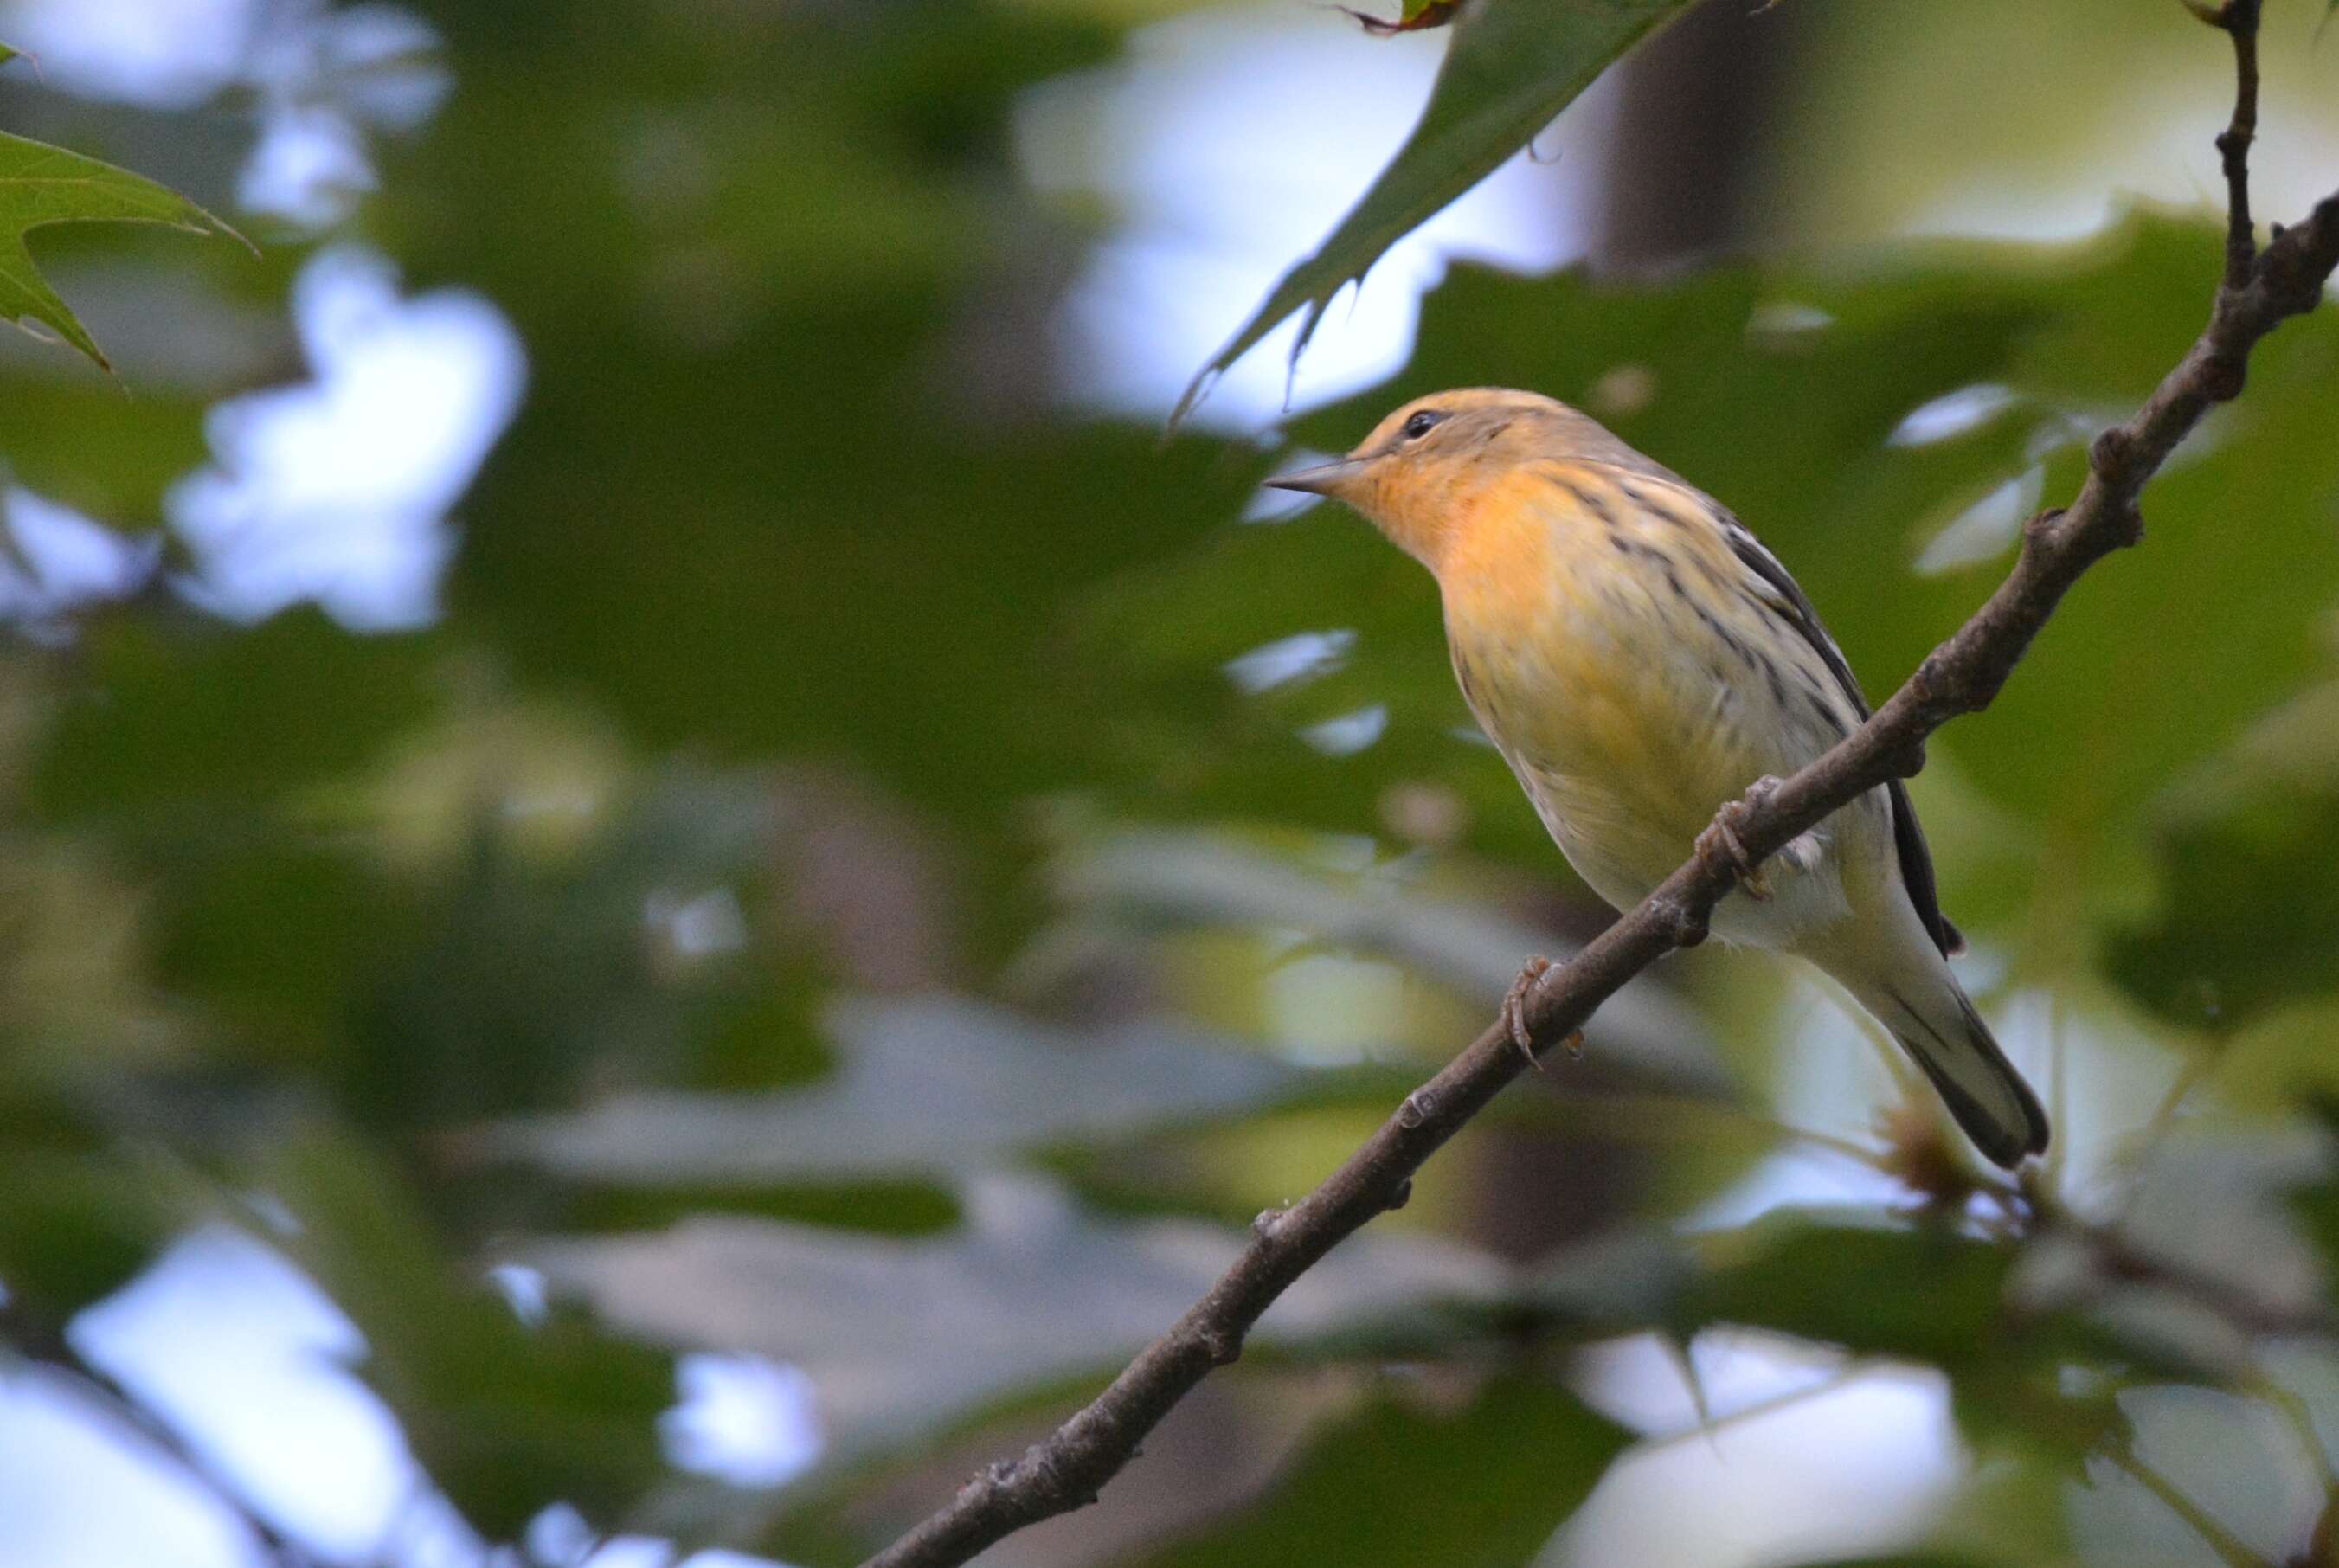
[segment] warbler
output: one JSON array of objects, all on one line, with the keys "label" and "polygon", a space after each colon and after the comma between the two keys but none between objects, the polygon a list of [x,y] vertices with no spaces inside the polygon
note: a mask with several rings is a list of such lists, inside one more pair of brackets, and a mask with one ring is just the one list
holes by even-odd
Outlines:
[{"label": "warbler", "polygon": [[[1577,410],[1533,391],[1476,388],[1435,394],[1397,408],[1345,459],[1270,478],[1269,485],[1340,499],[1430,570],[1439,586],[1452,664],[1464,697],[1581,879],[1619,911],[1632,908],[1695,852],[1722,806],[1814,760],[1862,723],[1870,710],[1845,658],[1789,571],[1724,507]],[[1837,981],[1908,1051],[1979,1152],[2008,1169],[2047,1147],[2049,1125],[2038,1100],[1999,1047],[1946,962],[1963,941],[1939,910],[1929,853],[1904,787],[1897,779],[1852,802],[1760,867],[1747,866],[1726,824],[1721,831],[1742,882],[1714,911],[1710,928],[1723,940],[1798,954]]]}]

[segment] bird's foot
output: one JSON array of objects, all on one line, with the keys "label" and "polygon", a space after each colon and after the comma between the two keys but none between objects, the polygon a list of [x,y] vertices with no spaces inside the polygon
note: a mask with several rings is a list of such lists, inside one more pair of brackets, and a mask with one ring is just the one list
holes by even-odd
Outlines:
[{"label": "bird's foot", "polygon": [[1769,882],[1758,866],[1752,861],[1732,823],[1746,811],[1742,803],[1734,801],[1724,806],[1714,821],[1694,841],[1695,853],[1702,863],[1709,866],[1724,864],[1733,873],[1740,886],[1755,901],[1766,901],[1772,895]]},{"label": "bird's foot", "polygon": [[[1501,1020],[1510,1038],[1531,1065],[1540,1072],[1544,1068],[1525,1017],[1525,1009],[1527,995],[1540,978],[1553,967],[1549,960],[1538,956],[1528,959],[1507,991],[1501,1009]],[[1569,1036],[1564,1045],[1572,1058],[1579,1051],[1583,1038],[1580,1031]]]},{"label": "bird's foot", "polygon": [[1729,867],[1749,896],[1758,901],[1767,901],[1773,895],[1770,881],[1748,853],[1736,830],[1752,810],[1766,802],[1781,786],[1781,780],[1766,775],[1750,785],[1742,798],[1731,801],[1720,808],[1714,820],[1694,841],[1694,849],[1701,862],[1710,866],[1721,863]]}]

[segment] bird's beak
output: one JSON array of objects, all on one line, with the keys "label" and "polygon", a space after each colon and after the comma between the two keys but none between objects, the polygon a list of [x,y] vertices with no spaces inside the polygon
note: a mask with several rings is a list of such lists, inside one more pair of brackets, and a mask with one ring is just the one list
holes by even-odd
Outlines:
[{"label": "bird's beak", "polygon": [[1351,458],[1326,463],[1272,477],[1262,482],[1268,487],[1325,496],[1337,496],[1366,466],[1365,459]]}]

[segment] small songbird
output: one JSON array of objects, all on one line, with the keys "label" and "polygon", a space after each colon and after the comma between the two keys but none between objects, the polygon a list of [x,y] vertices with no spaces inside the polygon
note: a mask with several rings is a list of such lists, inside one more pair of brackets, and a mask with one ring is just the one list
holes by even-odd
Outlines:
[{"label": "small songbird", "polygon": [[[1776,558],[1722,506],[1575,409],[1533,392],[1478,388],[1428,396],[1397,409],[1346,458],[1267,482],[1343,500],[1430,570],[1439,585],[1452,662],[1464,696],[1582,880],[1619,911],[1632,908],[1685,861],[1724,804],[1816,759],[1869,715],[1861,689],[1807,597]],[[2047,1147],[2048,1122],[2034,1094],[2002,1053],[1946,962],[1963,942],[1939,909],[1930,857],[1904,787],[1897,779],[1860,798],[1746,874],[1712,913],[1712,929],[1723,939],[1799,954],[1835,979],[1901,1044],[1983,1155],[2008,1169]]]}]

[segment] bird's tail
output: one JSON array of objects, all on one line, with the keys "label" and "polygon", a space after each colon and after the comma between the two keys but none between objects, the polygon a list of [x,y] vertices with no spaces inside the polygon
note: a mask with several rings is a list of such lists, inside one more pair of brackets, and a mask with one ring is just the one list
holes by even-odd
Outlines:
[{"label": "bird's tail", "polygon": [[2048,1146],[2049,1120],[2032,1090],[2010,1062],[1945,963],[1937,961],[1929,966],[1894,966],[1898,971],[1886,977],[1865,966],[1826,966],[1888,1030],[1924,1072],[1967,1137],[1991,1161],[2008,1169]]}]

